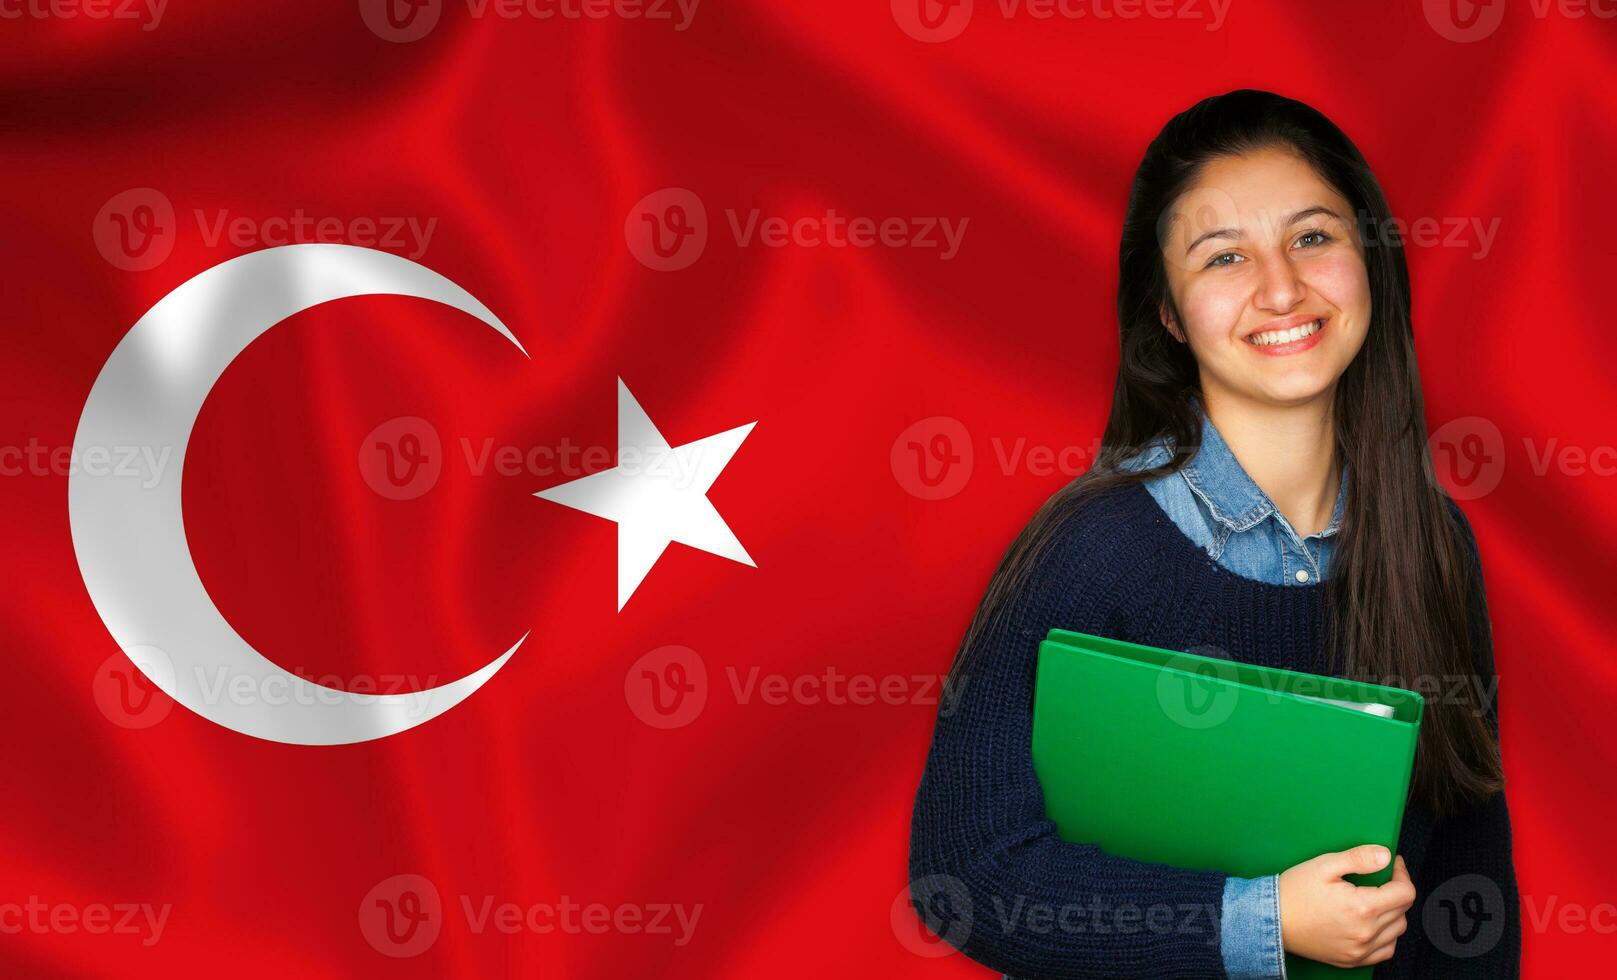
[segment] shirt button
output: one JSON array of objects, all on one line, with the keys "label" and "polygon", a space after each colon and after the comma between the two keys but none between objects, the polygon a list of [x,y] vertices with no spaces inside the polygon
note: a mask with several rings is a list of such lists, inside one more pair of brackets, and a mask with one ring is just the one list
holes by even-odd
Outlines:
[{"label": "shirt button", "polygon": [[1295,574],[1296,580],[1300,583],[1306,583],[1309,579],[1309,573],[1305,570],[1300,569]]}]

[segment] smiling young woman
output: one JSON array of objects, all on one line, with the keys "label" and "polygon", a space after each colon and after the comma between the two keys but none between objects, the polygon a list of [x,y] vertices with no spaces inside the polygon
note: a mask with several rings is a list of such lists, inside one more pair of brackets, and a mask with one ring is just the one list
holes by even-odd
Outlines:
[{"label": "smiling young woman", "polygon": [[[1148,148],[1135,177],[1122,234],[1118,294],[1121,352],[1111,415],[1095,467],[1053,495],[1010,545],[961,644],[952,672],[960,698],[939,716],[914,812],[911,880],[947,883],[953,901],[973,911],[968,928],[945,934],[976,960],[1012,975],[1060,977],[1283,977],[1285,952],[1345,967],[1378,964],[1377,978],[1518,976],[1520,928],[1494,698],[1444,696],[1428,700],[1392,881],[1360,888],[1342,877],[1386,867],[1386,849],[1367,845],[1320,856],[1269,878],[1248,879],[1128,860],[1056,836],[1029,755],[1036,647],[1052,626],[1179,650],[1218,650],[1238,661],[1402,686],[1468,676],[1468,693],[1496,690],[1480,558],[1468,522],[1432,476],[1412,328],[1408,274],[1401,245],[1374,232],[1391,225],[1388,205],[1372,172],[1349,138],[1315,109],[1271,93],[1241,90],[1205,100],[1172,119]],[[1461,880],[1483,897],[1484,944],[1426,932],[1443,918],[1414,911],[1417,898]],[[1014,909],[1054,909],[1056,928],[1033,928]],[[1174,928],[1147,928],[1161,910]],[[1200,925],[1184,909],[1211,910]],[[938,914],[916,895],[923,919]]]}]

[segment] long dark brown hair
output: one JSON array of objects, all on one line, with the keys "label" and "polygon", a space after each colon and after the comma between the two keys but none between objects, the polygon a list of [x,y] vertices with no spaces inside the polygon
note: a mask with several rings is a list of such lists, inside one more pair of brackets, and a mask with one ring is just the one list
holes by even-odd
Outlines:
[{"label": "long dark brown hair", "polygon": [[[1051,496],[1012,543],[1002,560],[956,656],[954,673],[964,672],[966,654],[1015,593],[1059,526],[1098,491],[1176,472],[1194,456],[1201,440],[1201,394],[1197,364],[1188,346],[1170,337],[1159,311],[1173,308],[1162,252],[1162,231],[1177,199],[1212,160],[1276,147],[1294,152],[1351,203],[1360,226],[1373,314],[1362,348],[1339,380],[1333,400],[1337,449],[1347,468],[1347,493],[1326,593],[1330,664],[1342,676],[1385,683],[1475,676],[1467,607],[1471,590],[1481,588],[1466,545],[1430,466],[1422,392],[1414,349],[1409,278],[1401,242],[1383,232],[1393,226],[1386,198],[1363,156],[1343,132],[1316,109],[1269,92],[1241,90],[1206,99],[1171,119],[1148,147],[1134,179],[1122,232],[1117,300],[1121,353],[1111,412],[1094,467]],[[1441,816],[1462,800],[1485,799],[1503,785],[1498,744],[1480,706],[1439,697],[1429,701],[1420,732],[1411,796]],[[1174,456],[1157,468],[1128,472],[1117,469],[1159,437],[1170,439]]]}]

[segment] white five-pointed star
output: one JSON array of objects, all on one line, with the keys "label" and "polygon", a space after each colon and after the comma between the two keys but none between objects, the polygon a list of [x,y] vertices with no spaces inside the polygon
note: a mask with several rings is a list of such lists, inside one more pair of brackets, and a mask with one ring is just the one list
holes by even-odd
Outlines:
[{"label": "white five-pointed star", "polygon": [[754,563],[705,494],[756,423],[743,425],[672,449],[620,378],[618,382],[618,454],[616,466],[539,492],[535,495],[618,523],[618,608],[619,612],[670,543],[675,541],[755,567]]}]

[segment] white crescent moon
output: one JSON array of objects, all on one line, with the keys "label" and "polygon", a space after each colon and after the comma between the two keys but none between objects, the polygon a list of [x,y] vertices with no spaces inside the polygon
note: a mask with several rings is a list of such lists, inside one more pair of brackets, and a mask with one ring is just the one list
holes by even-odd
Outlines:
[{"label": "white crescent moon", "polygon": [[260,250],[217,264],[174,289],[143,316],[112,352],[90,392],[76,433],[72,459],[81,464],[87,453],[122,455],[134,448],[172,454],[172,464],[155,480],[135,479],[104,466],[89,476],[84,465],[73,466],[68,486],[71,535],[79,566],[93,604],[113,637],[143,672],[175,701],[223,727],[259,738],[289,744],[332,745],[372,740],[405,731],[455,707],[493,676],[521,646],[526,634],[502,655],[473,673],[440,687],[406,693],[364,694],[326,688],[284,670],[257,652],[230,626],[206,592],[187,547],[181,504],[181,479],[186,447],[200,409],[217,379],[248,344],[285,318],[323,302],[363,295],[400,295],[429,299],[468,313],[493,328],[527,356],[520,343],[489,309],[455,283],[422,265],[383,251],[338,244],[299,244]]}]

